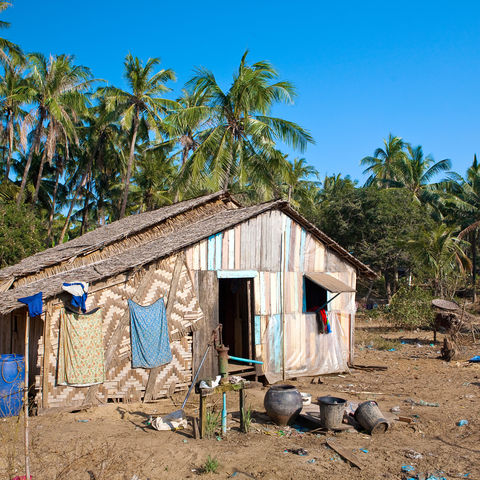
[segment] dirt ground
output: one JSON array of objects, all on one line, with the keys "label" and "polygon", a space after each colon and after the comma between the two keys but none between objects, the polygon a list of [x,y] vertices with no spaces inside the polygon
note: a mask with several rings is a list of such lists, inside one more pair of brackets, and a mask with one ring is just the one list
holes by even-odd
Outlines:
[{"label": "dirt ground", "polygon": [[[260,387],[248,390],[246,403],[252,410],[252,422],[249,434],[239,432],[237,394],[229,393],[229,430],[226,438],[193,439],[191,428],[175,432],[157,432],[144,424],[150,415],[165,414],[177,409],[184,395],[178,394],[174,403],[170,399],[151,404],[111,404],[81,412],[31,418],[32,479],[37,480],[75,479],[104,480],[213,478],[258,479],[392,479],[412,477],[416,474],[433,474],[438,477],[480,479],[480,364],[469,364],[465,360],[480,352],[480,343],[467,342],[461,349],[459,360],[447,363],[438,358],[440,343],[432,346],[432,332],[411,332],[386,329],[379,324],[361,324],[357,330],[355,364],[388,366],[387,370],[363,371],[352,368],[351,373],[320,377],[321,383],[312,383],[311,377],[288,382],[297,386],[300,391],[311,393],[314,402],[318,396],[335,395],[356,403],[375,398],[383,412],[389,413],[391,408],[400,406],[400,415],[412,418],[412,424],[394,421],[390,430],[383,435],[371,436],[356,431],[333,434],[299,433],[296,429],[278,427],[267,421],[264,414],[263,399],[267,389]],[[0,424],[0,479],[9,479],[15,475],[22,475],[23,449],[22,425],[14,419],[1,419]],[[333,438],[337,444],[356,455],[362,468],[353,467],[326,445],[327,438]],[[186,409],[187,415],[198,416],[198,397],[193,393]],[[216,473],[201,473],[209,456],[218,465]],[[439,403],[439,407],[410,405],[409,400]],[[300,448],[306,450],[308,455],[302,456],[284,450]],[[403,465],[412,465],[416,470],[408,474],[402,473]],[[467,426],[456,426],[461,419],[469,421]],[[220,409],[220,396],[215,407]]]}]

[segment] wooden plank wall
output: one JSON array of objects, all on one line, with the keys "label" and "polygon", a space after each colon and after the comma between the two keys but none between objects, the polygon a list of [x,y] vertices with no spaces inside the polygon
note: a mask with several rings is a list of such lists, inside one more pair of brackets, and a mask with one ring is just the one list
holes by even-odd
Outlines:
[{"label": "wooden plank wall", "polygon": [[[194,332],[193,339],[194,346],[193,349],[193,372],[196,373],[199,367],[200,363],[211,337],[212,330],[217,327],[219,322],[218,317],[218,290],[219,286],[215,272],[209,271],[198,271],[195,275],[195,283],[198,294],[198,300],[201,308],[204,314],[204,321],[202,327],[198,330]],[[218,373],[218,368],[217,355],[213,348],[211,348],[206,358],[201,370],[201,378],[215,377]]]},{"label": "wooden plank wall", "polygon": [[[258,272],[254,280],[255,316],[254,325],[256,358],[265,361],[264,370],[277,374],[282,370],[281,355],[282,322],[281,315],[284,310],[291,330],[285,334],[291,336],[295,330],[301,336],[292,337],[291,348],[299,352],[293,363],[295,367],[292,371],[305,371],[319,371],[312,358],[318,355],[312,339],[313,325],[310,318],[303,314],[303,272],[326,272],[351,286],[356,286],[356,270],[337,254],[326,247],[287,215],[279,211],[270,211],[230,229],[219,233],[186,249],[187,264],[195,272],[210,272],[214,275],[216,270],[253,270]],[[355,309],[355,293],[342,293],[331,302],[329,308],[337,317],[341,330],[341,339],[352,360],[353,351],[352,344]],[[208,282],[209,294],[204,296],[204,311],[212,312],[213,317],[209,321],[213,326],[218,320],[218,293],[212,295],[215,276],[211,276]],[[309,322],[311,327],[308,333],[303,330]],[[198,282],[199,296],[203,287]],[[283,251],[287,254],[283,263]],[[333,361],[325,365],[334,365]]]}]

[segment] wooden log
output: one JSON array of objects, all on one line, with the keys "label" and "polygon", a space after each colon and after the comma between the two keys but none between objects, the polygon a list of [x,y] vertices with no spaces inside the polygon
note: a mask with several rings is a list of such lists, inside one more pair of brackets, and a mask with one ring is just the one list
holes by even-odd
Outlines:
[{"label": "wooden log", "polygon": [[[166,312],[167,323],[168,323],[172,312],[182,269],[185,263],[184,252],[178,254],[176,260],[173,274],[167,301]],[[152,401],[154,394],[155,385],[157,377],[162,367],[161,366],[150,369],[149,377],[147,383],[144,398],[144,403]]]},{"label": "wooden log", "polygon": [[[105,353],[105,359],[104,361],[106,373],[113,365],[115,352],[122,339],[125,328],[129,325],[130,317],[128,305],[124,313],[111,337]],[[141,300],[150,286],[157,267],[156,264],[152,264],[143,277],[135,293],[132,298],[133,301],[137,302]],[[84,405],[91,404],[98,404],[99,402],[96,396],[99,386],[98,384],[90,387],[84,399]]]},{"label": "wooden log", "polygon": [[356,467],[361,470],[363,468],[359,460],[354,453],[350,452],[346,449],[340,446],[333,440],[333,439],[329,438],[326,440],[326,444],[343,458],[352,465]]},{"label": "wooden log", "polygon": [[381,371],[385,371],[389,368],[387,366],[373,365],[357,365],[353,364],[348,366],[352,369],[355,369],[369,371],[379,370]]}]

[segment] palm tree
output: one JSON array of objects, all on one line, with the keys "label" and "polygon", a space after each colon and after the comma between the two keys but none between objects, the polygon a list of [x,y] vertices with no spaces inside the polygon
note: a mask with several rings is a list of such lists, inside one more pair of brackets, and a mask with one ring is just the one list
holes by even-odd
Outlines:
[{"label": "palm tree", "polygon": [[434,280],[434,284],[435,294],[443,297],[447,290],[447,281],[457,272],[463,273],[471,268],[471,263],[464,251],[469,244],[454,235],[455,227],[450,227],[443,224],[438,224],[434,229],[422,232],[418,239],[409,241],[413,253],[426,272],[430,273]]},{"label": "palm tree", "polygon": [[71,140],[77,142],[76,123],[79,115],[86,113],[87,97],[83,94],[92,82],[90,70],[86,67],[73,65],[73,56],[66,55],[50,56],[48,60],[40,52],[28,55],[31,66],[31,74],[32,102],[35,106],[29,117],[36,118],[36,125],[31,133],[33,137],[24,171],[17,201],[17,205],[21,204],[33,155],[39,151],[42,133],[44,133],[44,122],[48,122],[46,137],[46,146],[37,178],[34,200],[37,198],[45,161],[50,163],[56,150],[56,145],[60,137],[67,146]]},{"label": "palm tree", "polygon": [[[212,112],[208,104],[208,96],[203,92],[192,92],[183,88],[181,97],[177,99],[178,106],[176,110],[168,115],[164,120],[163,125],[170,139],[153,148],[160,148],[163,152],[165,148],[173,148],[178,145],[180,149],[172,154],[174,158],[180,156],[181,162],[179,180],[184,173],[187,160],[202,142],[205,136],[205,132],[208,127],[210,117]],[[178,186],[178,178],[173,187],[175,193],[174,202],[180,200],[182,189]]]},{"label": "palm tree", "polygon": [[26,124],[21,125],[21,120],[25,117],[25,113],[22,107],[29,102],[30,88],[28,82],[23,75],[25,70],[22,64],[15,63],[13,60],[5,67],[4,75],[0,78],[0,107],[5,118],[5,139],[4,144],[8,144],[8,152],[5,167],[4,177],[8,180],[16,139],[15,130],[18,129],[18,135],[24,144],[24,148],[26,148],[24,136]]},{"label": "palm tree", "polygon": [[162,150],[157,148],[148,151],[140,158],[134,182],[136,187],[132,195],[139,211],[150,211],[172,203],[172,198],[170,188],[174,179],[178,174],[178,170],[174,163],[174,157],[170,156],[168,148]]},{"label": "palm tree", "polygon": [[295,158],[293,162],[287,161],[287,171],[285,177],[285,182],[288,187],[288,201],[297,207],[301,205],[312,207],[318,192],[319,182],[314,179],[318,179],[318,171],[312,166],[308,164],[305,158]]},{"label": "palm tree", "polygon": [[[24,57],[23,53],[20,47],[6,39],[0,37],[0,61],[4,66],[8,66],[12,60],[17,63],[23,61]],[[11,3],[6,1],[0,1],[0,12],[4,11],[11,6]],[[10,28],[10,23],[4,21],[0,21],[0,29]]]},{"label": "palm tree", "polygon": [[467,171],[466,179],[454,172],[450,172],[449,176],[450,181],[444,194],[444,206],[447,212],[447,221],[448,216],[452,218],[454,223],[460,222],[462,229],[458,237],[462,239],[469,235],[472,255],[472,268],[473,300],[476,301],[476,280],[477,248],[478,229],[480,226],[480,167],[475,154],[473,162]]},{"label": "palm tree", "polygon": [[451,169],[451,162],[448,158],[435,162],[432,156],[428,155],[425,157],[421,146],[413,147],[407,144],[407,149],[408,155],[399,161],[396,166],[396,170],[393,178],[388,181],[389,186],[399,188],[404,188],[410,191],[418,201],[425,199],[427,191],[431,192],[435,185],[430,185],[431,180],[440,173]]},{"label": "palm tree", "polygon": [[212,72],[204,68],[197,69],[195,76],[186,84],[194,89],[194,93],[208,97],[212,115],[211,120],[212,126],[205,131],[205,138],[188,160],[187,165],[189,180],[196,182],[201,180],[215,188],[228,189],[235,177],[240,186],[261,178],[271,178],[273,173],[284,161],[283,155],[276,149],[276,142],[281,141],[303,151],[309,142],[314,143],[311,135],[297,124],[280,118],[269,116],[271,108],[278,103],[290,103],[295,93],[291,83],[283,81],[271,83],[278,77],[278,73],[269,62],[263,61],[248,65],[246,61],[247,53],[245,51],[228,92],[223,91]]},{"label": "palm tree", "polygon": [[376,183],[383,186],[387,182],[396,178],[398,167],[405,162],[406,156],[405,148],[407,145],[402,138],[394,136],[390,133],[387,141],[384,138],[384,148],[377,148],[372,156],[363,157],[360,162],[360,164],[368,167],[362,173],[370,175],[365,184],[366,187]]},{"label": "palm tree", "polygon": [[105,87],[101,92],[105,99],[107,109],[115,112],[120,118],[121,126],[131,134],[129,153],[123,198],[120,211],[120,218],[124,217],[126,209],[130,183],[133,172],[135,151],[137,144],[137,136],[142,126],[146,132],[150,130],[159,131],[157,123],[161,121],[161,115],[177,107],[177,103],[159,96],[171,90],[164,84],[171,80],[175,80],[175,75],[172,69],[163,69],[153,74],[154,69],[161,61],[157,58],[149,58],[145,64],[138,58],[128,54],[125,59],[124,66],[124,75],[130,91],[125,91],[115,87]]}]

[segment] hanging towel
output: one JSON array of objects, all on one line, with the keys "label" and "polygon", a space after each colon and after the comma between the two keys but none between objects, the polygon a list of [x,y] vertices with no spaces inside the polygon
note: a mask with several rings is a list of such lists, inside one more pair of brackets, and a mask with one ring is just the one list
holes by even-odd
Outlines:
[{"label": "hanging towel", "polygon": [[145,307],[140,305],[129,299],[128,302],[130,312],[131,330],[132,358],[132,368],[154,368],[164,364],[169,363],[172,359],[172,355],[169,342],[168,329],[165,306],[163,296],[153,304]]},{"label": "hanging towel", "polygon": [[43,306],[42,292],[38,292],[38,293],[31,296],[20,298],[16,301],[26,304],[28,307],[29,314],[31,318],[38,316],[42,314]]},{"label": "hanging towel", "polygon": [[80,282],[67,283],[63,283],[62,288],[65,292],[66,291],[72,295],[71,305],[77,308],[81,308],[82,312],[85,313],[86,311],[86,301],[88,294],[88,283],[78,281]]},{"label": "hanging towel", "polygon": [[102,332],[102,318],[100,308],[87,314],[76,313],[65,310],[61,310],[57,381],[58,385],[87,386],[101,383],[105,381],[103,339]]}]

